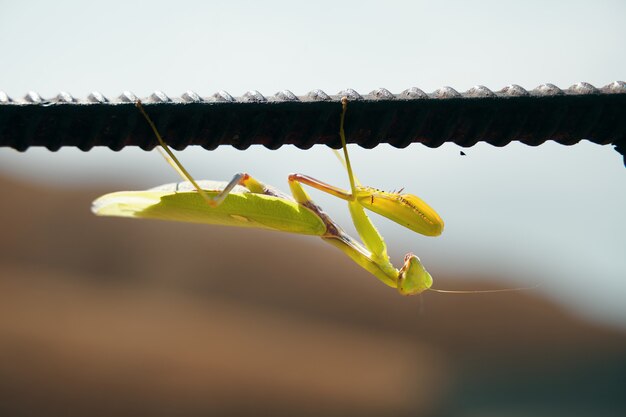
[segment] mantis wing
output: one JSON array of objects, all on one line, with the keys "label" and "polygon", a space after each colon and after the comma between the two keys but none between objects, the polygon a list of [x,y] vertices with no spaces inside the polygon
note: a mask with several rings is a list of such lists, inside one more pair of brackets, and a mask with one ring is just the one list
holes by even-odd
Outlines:
[{"label": "mantis wing", "polygon": [[[309,235],[323,235],[326,231],[325,225],[315,213],[290,199],[253,193],[238,185],[218,207],[209,207],[201,195],[191,189],[184,183],[179,184],[169,184],[145,191],[126,191],[110,193],[100,197],[93,202],[92,210],[96,215],[159,219],[230,226],[260,228]],[[202,187],[212,197],[220,191],[215,189],[205,189],[207,182],[202,182]]]}]

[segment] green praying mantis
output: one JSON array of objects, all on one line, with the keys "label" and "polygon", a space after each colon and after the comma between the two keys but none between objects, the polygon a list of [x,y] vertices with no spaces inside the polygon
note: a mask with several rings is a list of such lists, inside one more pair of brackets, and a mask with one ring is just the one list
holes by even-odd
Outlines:
[{"label": "green praying mantis", "polygon": [[[444,222],[434,209],[414,194],[387,192],[361,185],[354,175],[350,161],[344,129],[348,100],[344,97],[341,101],[340,127],[339,131],[343,152],[343,158],[338,155],[348,173],[350,190],[344,190],[302,174],[290,174],[288,178],[291,196],[262,183],[246,173],[237,173],[230,182],[196,181],[181,164],[165,142],[139,100],[136,104],[152,129],[160,145],[159,149],[167,161],[186,182],[169,184],[143,191],[115,192],[100,197],[93,202],[92,210],[96,215],[162,219],[189,222],[267,229],[307,235],[315,235],[339,249],[356,263],[390,287],[396,288],[401,295],[416,295],[428,290],[443,292],[496,292],[502,290],[472,291],[459,291],[437,290],[432,288],[433,279],[418,257],[411,253],[406,254],[403,266],[399,270],[391,263],[384,240],[366,213],[366,209],[381,215],[415,232],[428,236],[438,236],[443,232]],[[346,201],[355,227],[361,239],[362,244],[344,232],[308,195],[303,184]]]}]

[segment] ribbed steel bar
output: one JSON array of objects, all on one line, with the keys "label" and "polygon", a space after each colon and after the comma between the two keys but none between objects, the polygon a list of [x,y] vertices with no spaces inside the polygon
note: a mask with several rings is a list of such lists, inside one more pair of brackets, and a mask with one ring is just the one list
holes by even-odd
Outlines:
[{"label": "ribbed steel bar", "polygon": [[[577,83],[564,91],[551,84],[544,84],[529,92],[514,84],[495,92],[479,85],[462,94],[449,87],[443,87],[428,95],[418,88],[410,88],[397,95],[381,88],[363,96],[350,89],[331,96],[318,89],[298,98],[287,89],[267,98],[254,90],[236,99],[224,91],[204,98],[193,92],[188,92],[173,100],[160,91],[142,101],[168,143],[176,150],[190,145],[199,145],[207,149],[214,149],[220,145],[231,145],[239,149],[245,149],[255,143],[274,149],[289,143],[305,149],[317,143],[339,148],[338,128],[341,96],[347,96],[350,101],[346,123],[348,141],[369,148],[385,142],[400,148],[417,141],[433,148],[449,141],[468,148],[481,140],[500,147],[517,140],[534,147],[550,139],[567,146],[586,139],[599,144],[613,144],[623,156],[626,150],[626,83],[618,81],[598,89],[587,83]],[[134,94],[126,92],[113,101],[98,93],[92,93],[87,99],[78,100],[65,92],[48,101],[33,92],[18,101],[0,92],[0,146],[24,150],[32,146],[43,146],[53,151],[65,146],[74,146],[86,151],[95,146],[105,146],[117,151],[128,145],[148,150],[156,146],[156,140],[134,104],[137,99]]]}]

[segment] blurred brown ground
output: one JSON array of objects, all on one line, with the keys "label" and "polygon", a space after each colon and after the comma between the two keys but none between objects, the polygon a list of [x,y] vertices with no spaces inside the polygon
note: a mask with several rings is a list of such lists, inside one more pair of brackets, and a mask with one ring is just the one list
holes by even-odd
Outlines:
[{"label": "blurred brown ground", "polygon": [[[400,297],[319,239],[277,233],[171,223],[94,217],[89,211],[90,201],[106,190],[73,191],[46,189],[1,178],[0,241],[0,416],[271,415],[435,415],[623,415],[626,411],[626,333],[586,322],[530,291],[466,296],[429,293],[421,297]],[[486,277],[434,277],[448,287],[493,286]]]}]

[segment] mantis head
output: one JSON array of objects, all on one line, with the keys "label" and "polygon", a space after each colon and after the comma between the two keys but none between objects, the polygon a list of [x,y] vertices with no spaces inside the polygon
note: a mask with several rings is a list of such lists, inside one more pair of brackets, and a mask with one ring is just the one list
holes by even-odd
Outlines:
[{"label": "mantis head", "polygon": [[409,253],[404,257],[404,266],[400,269],[398,277],[397,288],[400,293],[404,295],[414,295],[419,294],[429,289],[432,285],[433,281],[431,275],[426,270],[418,257],[411,253]]}]

